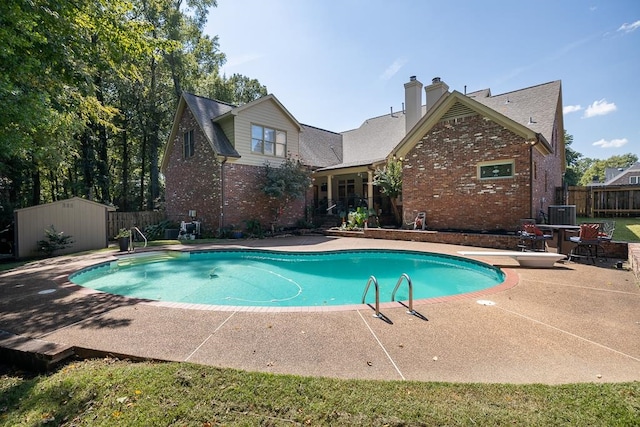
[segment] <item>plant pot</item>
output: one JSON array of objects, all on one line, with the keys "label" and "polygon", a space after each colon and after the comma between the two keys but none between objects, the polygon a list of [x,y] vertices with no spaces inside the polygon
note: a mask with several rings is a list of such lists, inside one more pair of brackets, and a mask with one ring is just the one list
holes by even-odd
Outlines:
[{"label": "plant pot", "polygon": [[129,247],[129,237],[122,237],[118,239],[119,247],[119,248],[121,252],[125,252],[128,251]]}]

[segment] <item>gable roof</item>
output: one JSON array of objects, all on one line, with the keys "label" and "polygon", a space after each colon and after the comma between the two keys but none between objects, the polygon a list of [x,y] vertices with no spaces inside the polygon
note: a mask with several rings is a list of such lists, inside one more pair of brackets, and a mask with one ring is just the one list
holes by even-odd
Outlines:
[{"label": "gable roof", "polygon": [[167,143],[165,149],[161,166],[163,172],[166,168],[170,154],[174,144],[170,142],[175,140],[179,125],[179,120],[185,109],[188,107],[204,134],[211,147],[217,155],[229,157],[241,157],[226,136],[219,125],[211,119],[225,114],[235,108],[233,105],[191,94],[187,92],[183,92],[178,105],[171,132]]},{"label": "gable roof", "polygon": [[[599,185],[610,185],[629,174],[636,173],[640,174],[640,162],[636,162],[627,168],[621,171],[613,176],[609,179]],[[609,169],[616,169],[614,168],[606,168]],[[596,185],[598,183],[593,183]]]},{"label": "gable roof", "polygon": [[537,133],[542,134],[547,141],[552,141],[554,125],[556,120],[556,110],[561,94],[561,82],[558,80],[498,95],[491,96],[489,90],[475,92],[473,99]]},{"label": "gable roof", "polygon": [[411,148],[435,125],[448,114],[453,115],[477,113],[489,118],[497,123],[529,141],[535,142],[535,148],[546,154],[551,153],[551,148],[548,142],[543,135],[507,116],[482,103],[459,92],[454,90],[453,92],[445,93],[434,105],[418,122],[396,146],[390,153],[398,157],[405,157]]},{"label": "gable roof", "polygon": [[[550,153],[554,126],[562,126],[556,122],[558,108],[561,108],[561,81],[554,81],[498,95],[492,97],[490,89],[483,89],[464,95],[456,91],[444,94],[429,112],[427,118],[426,106],[422,106],[421,118],[410,133],[414,132],[422,124],[418,133],[426,133],[425,123],[429,122],[428,128],[434,125],[452,108],[456,110],[462,108],[482,114],[492,119],[528,140],[540,142],[535,148],[546,154]],[[399,155],[398,150],[406,142],[405,111],[401,111],[365,120],[359,128],[343,132],[343,161],[337,164],[322,167],[322,170],[328,170],[371,165],[385,160],[389,156],[394,154]],[[435,107],[440,105],[447,104],[437,112]]]},{"label": "gable roof", "polygon": [[269,94],[245,104],[241,106],[232,108],[220,115],[213,117],[214,121],[218,121],[230,115],[237,115],[247,109],[252,108],[259,104],[266,102],[273,102],[284,114],[298,129],[298,130],[302,130],[302,126],[297,120],[284,106],[273,94]]}]

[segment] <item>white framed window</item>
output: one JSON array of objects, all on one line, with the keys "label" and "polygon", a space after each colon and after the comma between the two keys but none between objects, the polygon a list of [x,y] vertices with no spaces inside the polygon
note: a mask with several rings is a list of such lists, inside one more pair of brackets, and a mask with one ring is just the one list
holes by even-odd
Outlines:
[{"label": "white framed window", "polygon": [[629,184],[633,184],[635,185],[640,184],[640,176],[630,176],[629,179]]},{"label": "white framed window", "polygon": [[252,124],[251,127],[251,152],[280,157],[285,157],[286,153],[286,132],[281,130]]},{"label": "white framed window", "polygon": [[513,178],[515,173],[514,168],[514,160],[504,160],[502,161],[482,162],[477,165],[477,173],[478,179],[484,180],[487,179]]},{"label": "white framed window", "polygon": [[193,156],[195,150],[194,131],[190,130],[183,134],[183,155],[185,159]]}]

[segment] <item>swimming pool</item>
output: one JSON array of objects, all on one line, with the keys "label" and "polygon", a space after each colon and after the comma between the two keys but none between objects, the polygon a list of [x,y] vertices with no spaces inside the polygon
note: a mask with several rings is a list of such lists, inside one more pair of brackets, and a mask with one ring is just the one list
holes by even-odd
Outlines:
[{"label": "swimming pool", "polygon": [[[131,297],[170,302],[214,305],[279,307],[348,305],[361,303],[364,287],[371,276],[375,277],[379,285],[381,302],[391,301],[392,292],[402,274],[406,274],[412,279],[414,300],[474,292],[503,283],[505,276],[501,270],[483,263],[468,259],[441,254],[394,250],[360,250],[317,252],[286,252],[251,249],[189,252],[162,252],[123,258],[76,272],[69,277],[70,281],[81,286],[109,293]],[[397,291],[395,301],[408,300],[408,286],[404,283]],[[374,302],[375,292],[369,291],[366,302]]]}]

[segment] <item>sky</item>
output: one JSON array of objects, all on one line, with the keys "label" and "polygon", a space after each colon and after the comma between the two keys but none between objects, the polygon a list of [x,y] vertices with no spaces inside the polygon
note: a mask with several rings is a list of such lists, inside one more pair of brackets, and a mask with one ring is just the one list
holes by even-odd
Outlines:
[{"label": "sky", "polygon": [[571,147],[586,157],[601,159],[628,153],[640,155],[640,0],[462,0],[454,1],[408,0],[217,0],[217,8],[211,8],[205,34],[218,38],[220,50],[228,58],[222,70],[227,76],[237,73],[256,79],[274,95],[300,123],[337,132],[358,128],[366,119],[401,110],[404,99],[404,85],[413,75],[426,86],[437,76],[452,89],[464,93],[488,88],[496,95],[561,79],[565,129],[574,139]]}]

